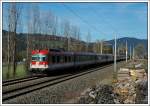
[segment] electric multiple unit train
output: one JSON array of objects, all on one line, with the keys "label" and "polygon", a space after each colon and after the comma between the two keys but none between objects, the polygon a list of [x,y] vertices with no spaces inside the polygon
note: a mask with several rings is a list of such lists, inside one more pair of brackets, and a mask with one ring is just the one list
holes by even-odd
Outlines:
[{"label": "electric multiple unit train", "polygon": [[[40,72],[49,71],[62,69],[69,68],[74,68],[78,67],[87,66],[95,64],[99,64],[108,62],[112,62],[114,60],[114,56],[111,54],[99,54],[95,53],[79,52],[68,52],[55,49],[46,50],[48,49],[44,50],[33,50],[32,52],[32,56],[30,64],[30,70],[35,71],[33,72],[40,71]],[[125,58],[125,56],[124,55],[121,55],[117,56],[117,61],[120,60],[124,60]]]}]

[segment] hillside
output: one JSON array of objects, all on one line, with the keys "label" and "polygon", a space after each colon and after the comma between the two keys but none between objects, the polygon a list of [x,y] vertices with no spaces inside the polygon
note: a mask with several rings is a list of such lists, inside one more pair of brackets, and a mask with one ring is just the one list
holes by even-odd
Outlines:
[{"label": "hillside", "polygon": [[[123,44],[125,45],[127,40],[127,44],[128,48],[130,48],[130,45],[132,50],[134,46],[135,47],[137,44],[141,43],[139,44],[143,44],[147,52],[148,50],[148,40],[146,39],[141,39],[126,37],[121,38],[117,39],[117,46],[122,43]],[[113,40],[105,41],[108,43],[113,45],[114,47],[114,38]],[[128,50],[129,50],[129,49],[128,49]]]}]

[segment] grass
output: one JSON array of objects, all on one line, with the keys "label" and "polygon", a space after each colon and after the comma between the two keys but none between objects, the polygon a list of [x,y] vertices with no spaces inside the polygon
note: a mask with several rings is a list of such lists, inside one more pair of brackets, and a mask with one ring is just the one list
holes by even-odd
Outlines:
[{"label": "grass", "polygon": [[7,65],[3,65],[2,68],[2,80],[12,79],[17,78],[19,78],[27,76],[27,73],[25,69],[24,64],[18,64],[16,70],[15,78],[13,75],[12,64],[9,71],[9,76],[7,79],[7,74],[8,70],[7,69]]}]

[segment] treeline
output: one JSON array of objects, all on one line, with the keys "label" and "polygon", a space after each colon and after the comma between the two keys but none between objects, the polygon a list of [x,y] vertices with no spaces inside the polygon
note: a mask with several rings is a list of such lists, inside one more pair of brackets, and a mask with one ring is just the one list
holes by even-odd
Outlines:
[{"label": "treeline", "polygon": [[[37,42],[37,40],[33,42],[35,46],[34,50],[35,49],[48,49],[54,48],[63,49],[64,51],[68,51],[67,44],[67,40],[69,40],[65,37],[58,36],[52,35],[47,35],[33,34],[29,34],[28,36],[33,39],[39,39]],[[88,46],[86,42],[79,40],[73,39],[75,38],[70,38],[70,42],[71,42],[69,46],[70,46],[70,51],[79,52],[92,52],[101,53],[101,50],[103,54],[112,54],[112,46],[108,45],[109,44],[101,41],[98,41],[94,43],[88,43]],[[25,57],[26,59],[27,37],[27,33],[18,33],[20,34],[16,34],[17,47],[16,51],[16,60],[17,62],[22,61]],[[8,45],[7,44],[7,39],[9,32],[4,30],[2,31],[3,35],[2,39],[3,43],[3,49],[2,47],[3,55],[3,62],[7,63],[7,49],[6,49]],[[12,58],[11,59],[12,61]]]}]

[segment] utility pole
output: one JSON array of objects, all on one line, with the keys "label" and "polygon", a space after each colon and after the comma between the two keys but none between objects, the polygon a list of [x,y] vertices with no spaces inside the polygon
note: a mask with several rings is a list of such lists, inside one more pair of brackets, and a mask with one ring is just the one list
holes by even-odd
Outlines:
[{"label": "utility pole", "polygon": [[115,51],[114,53],[115,49],[115,46],[113,44],[113,47],[111,48],[113,48],[112,53],[114,56]]},{"label": "utility pole", "polygon": [[70,36],[68,36],[67,39],[68,43],[67,41],[68,48],[67,48],[69,52],[70,50]]},{"label": "utility pole", "polygon": [[115,81],[117,79],[117,75],[116,62],[116,34],[115,36],[115,48],[113,49],[115,49],[114,53],[115,51],[114,56],[114,74],[113,72],[114,76],[113,75]]},{"label": "utility pole", "polygon": [[87,41],[86,48],[86,52],[88,52],[88,43]]},{"label": "utility pole", "polygon": [[127,40],[126,43],[126,63],[127,61],[127,57],[128,53],[127,48]]},{"label": "utility pole", "polygon": [[119,54],[119,46],[118,48],[118,56]]},{"label": "utility pole", "polygon": [[101,54],[103,54],[103,43],[101,39]]},{"label": "utility pole", "polygon": [[130,61],[131,59],[131,54],[132,56],[131,49],[131,44],[130,47]]},{"label": "utility pole", "polygon": [[134,51],[135,53],[134,48],[134,44],[133,46],[133,59],[134,61],[135,54]]}]

